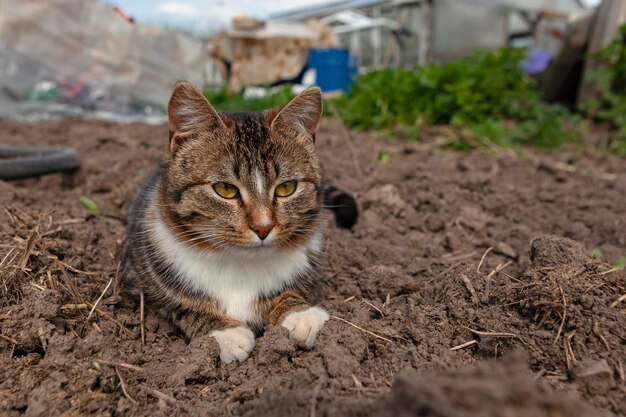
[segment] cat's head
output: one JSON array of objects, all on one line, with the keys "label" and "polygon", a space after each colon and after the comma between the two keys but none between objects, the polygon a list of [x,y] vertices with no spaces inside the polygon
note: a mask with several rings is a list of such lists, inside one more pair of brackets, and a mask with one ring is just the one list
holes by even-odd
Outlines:
[{"label": "cat's head", "polygon": [[223,114],[217,112],[200,92],[189,83],[181,82],[174,88],[168,107],[170,138],[163,175],[159,190],[159,201],[162,216],[178,240],[205,250],[217,251],[235,248],[246,248],[253,251],[259,248],[293,248],[308,244],[320,228],[322,202],[320,165],[314,147],[315,132],[322,113],[322,98],[319,88],[308,88],[281,109],[247,113]]}]

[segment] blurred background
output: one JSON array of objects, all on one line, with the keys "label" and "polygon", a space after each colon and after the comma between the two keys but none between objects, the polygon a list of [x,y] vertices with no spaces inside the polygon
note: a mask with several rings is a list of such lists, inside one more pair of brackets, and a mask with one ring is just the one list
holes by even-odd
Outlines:
[{"label": "blurred background", "polygon": [[[469,126],[481,138],[498,143],[505,140],[503,131],[512,120],[519,129],[505,139],[553,146],[567,140],[580,129],[563,130],[576,124],[581,116],[608,122],[619,130],[622,126],[620,84],[623,43],[619,31],[626,18],[626,2],[615,0],[317,0],[286,1],[252,0],[158,0],[62,0],[46,1],[0,0],[0,117],[33,120],[72,116],[162,123],[169,93],[176,80],[188,80],[204,90],[211,101],[221,110],[254,109],[281,105],[300,89],[318,84],[334,104],[327,106],[327,113],[337,113],[348,127],[366,129],[398,128],[415,138],[424,124],[447,124]],[[622,152],[623,138],[610,145]]]}]

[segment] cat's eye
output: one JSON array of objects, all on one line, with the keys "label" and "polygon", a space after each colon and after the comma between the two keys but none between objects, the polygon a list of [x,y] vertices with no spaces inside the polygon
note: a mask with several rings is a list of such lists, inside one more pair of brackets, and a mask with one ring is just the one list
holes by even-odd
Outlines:
[{"label": "cat's eye", "polygon": [[274,194],[278,197],[286,197],[292,195],[295,191],[297,187],[297,182],[292,180],[293,181],[287,181],[276,186]]},{"label": "cat's eye", "polygon": [[232,199],[238,196],[239,192],[238,188],[231,184],[222,182],[219,182],[213,185],[214,191],[221,197],[227,199]]}]

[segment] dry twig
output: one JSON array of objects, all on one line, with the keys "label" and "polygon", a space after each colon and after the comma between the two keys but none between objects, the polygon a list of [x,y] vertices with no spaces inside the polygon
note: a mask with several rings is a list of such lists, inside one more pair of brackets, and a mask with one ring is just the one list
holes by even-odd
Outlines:
[{"label": "dry twig", "polygon": [[487,255],[494,249],[493,247],[489,247],[483,254],[477,267],[476,272],[479,273],[480,271],[480,269]]},{"label": "dry twig", "polygon": [[618,268],[611,268],[611,269],[598,273],[590,275],[589,276],[589,277],[593,277],[602,276],[613,272],[618,271]]},{"label": "dry twig", "polygon": [[553,346],[556,344],[560,336],[564,326],[566,319],[567,305],[565,296],[563,291],[560,285],[559,284],[559,289],[561,293],[563,301],[563,311],[561,323],[558,330],[554,341],[553,342]]},{"label": "dry twig", "polygon": [[596,320],[592,329],[594,334],[601,340],[606,350],[609,352],[611,351],[610,345],[604,336],[600,331],[599,328],[598,323]]},{"label": "dry twig", "polygon": [[125,382],[118,368],[119,367],[114,367],[115,370],[118,377],[119,378],[122,391],[125,397],[135,405],[137,404],[136,400],[133,399],[129,394],[127,390]]},{"label": "dry twig", "polygon": [[335,319],[341,321],[370,335],[377,338],[388,342],[393,343],[393,341],[389,339],[370,331],[363,328],[349,321],[342,318],[335,316],[331,317]]},{"label": "dry twig", "polygon": [[18,345],[18,341],[14,339],[4,335],[0,334],[0,339],[2,339],[8,342],[13,344],[14,345]]},{"label": "dry twig", "polygon": [[572,331],[567,337],[563,339],[564,348],[566,357],[566,364],[568,371],[571,371],[573,366],[576,362],[577,361],[572,349],[571,344],[571,340],[575,334],[576,332],[577,331]]},{"label": "dry twig", "polygon": [[87,321],[89,321],[97,306],[103,297],[113,281],[113,276],[109,281],[100,295],[91,308],[87,318]]},{"label": "dry twig", "polygon": [[488,280],[499,273],[511,264],[512,264],[512,261],[507,261],[506,263],[502,264],[498,264],[495,269],[491,271],[487,277]]},{"label": "dry twig", "polygon": [[140,293],[140,329],[142,345],[145,345],[145,310],[144,293],[142,290]]},{"label": "dry twig", "polygon": [[60,259],[53,258],[55,261],[74,273],[81,274],[89,276],[97,276],[101,274],[101,272],[95,272],[83,271],[73,267],[70,265],[59,260]]},{"label": "dry twig", "polygon": [[452,351],[454,351],[462,349],[473,345],[479,343],[475,340],[471,340],[471,341],[466,342],[456,346],[455,346],[449,349]]},{"label": "dry twig", "polygon": [[124,368],[130,370],[139,372],[143,372],[144,371],[141,367],[123,362],[116,362],[103,359],[95,359],[94,363]]},{"label": "dry twig", "polygon": [[609,306],[612,308],[616,307],[617,305],[625,300],[626,300],[626,294],[621,295],[616,301],[615,301]]},{"label": "dry twig", "polygon": [[497,332],[491,332],[479,331],[466,326],[461,326],[473,333],[480,336],[491,337],[504,337],[502,338],[511,337],[516,338],[520,340],[522,339],[518,336],[519,335],[513,333]]},{"label": "dry twig", "polygon": [[479,303],[479,299],[471,281],[465,274],[461,274],[460,277],[464,283],[467,289],[470,294],[472,301],[475,305]]},{"label": "dry twig", "polygon": [[363,299],[362,301],[366,304],[374,309],[379,312],[381,316],[384,316],[383,310],[379,308],[372,303],[367,300]]},{"label": "dry twig", "polygon": [[65,304],[61,306],[61,310],[69,311],[74,310],[85,310],[89,308],[89,306],[85,303],[68,303],[70,304]]},{"label": "dry twig", "polygon": [[142,387],[146,392],[148,394],[159,400],[163,401],[168,404],[173,405],[176,403],[176,399],[164,393],[153,388],[148,387],[146,386],[142,386]]},{"label": "dry twig", "polygon": [[442,259],[444,259],[448,262],[455,262],[459,261],[473,257],[476,253],[475,251],[471,251],[473,252],[463,254],[449,253],[451,254],[444,255],[443,254]]}]

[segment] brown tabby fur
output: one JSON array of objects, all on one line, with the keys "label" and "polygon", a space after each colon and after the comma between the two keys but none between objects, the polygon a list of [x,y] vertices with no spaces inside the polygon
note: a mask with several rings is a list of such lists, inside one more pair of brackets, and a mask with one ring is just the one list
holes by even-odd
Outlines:
[{"label": "brown tabby fur", "polygon": [[[179,243],[203,252],[218,254],[232,250],[251,250],[250,229],[264,218],[274,224],[272,245],[279,251],[303,247],[322,227],[321,212],[323,201],[321,168],[314,149],[315,129],[321,113],[321,98],[319,89],[308,89],[283,109],[251,113],[221,114],[215,111],[202,95],[189,83],[178,83],[169,102],[170,143],[162,164],[147,182],[137,197],[129,215],[129,236],[125,252],[125,280],[128,291],[135,295],[144,293],[149,304],[171,319],[189,339],[216,330],[245,325],[259,333],[267,323],[279,324],[288,313],[307,309],[314,300],[318,271],[319,252],[313,251],[307,253],[309,268],[289,285],[272,294],[259,294],[254,304],[254,317],[245,324],[228,316],[217,300],[185,285],[171,266],[167,251],[157,245],[152,227],[159,217]],[[274,198],[258,189],[259,176],[265,185],[297,179],[298,194],[290,198]],[[226,182],[238,185],[241,194],[238,198],[227,200],[212,194],[211,187],[215,182]]]}]

